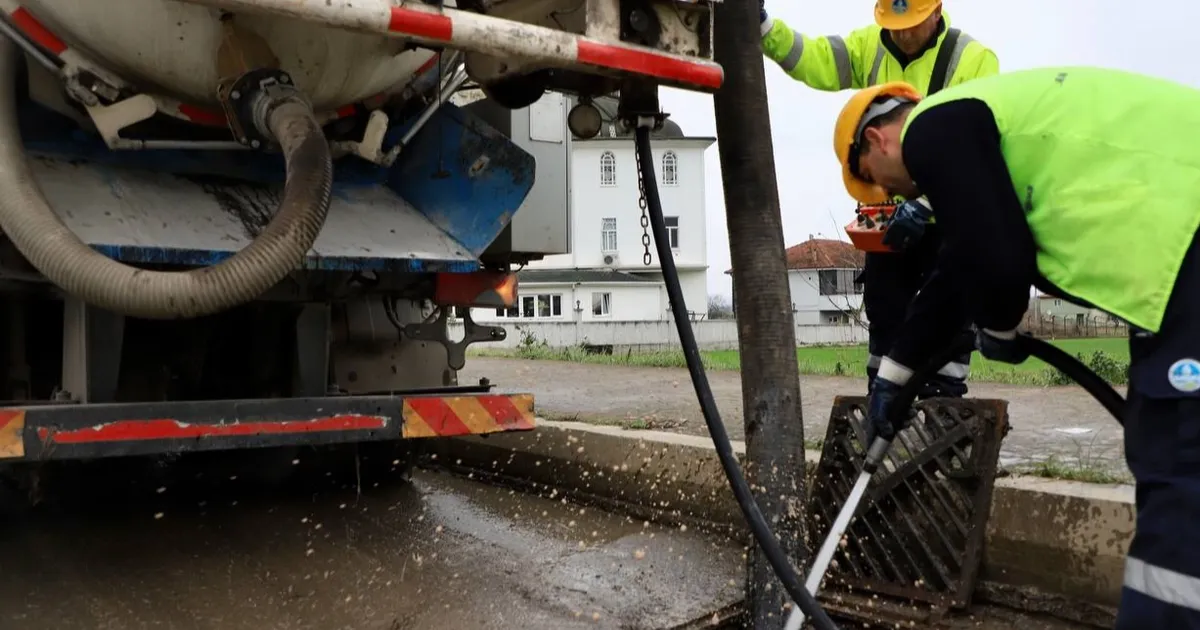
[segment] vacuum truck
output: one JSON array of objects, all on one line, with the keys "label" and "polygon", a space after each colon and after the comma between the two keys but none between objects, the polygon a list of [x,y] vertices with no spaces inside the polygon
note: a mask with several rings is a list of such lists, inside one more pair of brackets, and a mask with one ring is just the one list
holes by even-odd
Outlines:
[{"label": "vacuum truck", "polygon": [[[722,82],[721,68],[712,61],[712,0],[105,0],[0,0],[0,387],[0,469],[13,473],[49,461],[234,449],[352,443],[397,448],[413,440],[534,429],[534,397],[457,380],[470,344],[502,340],[505,330],[473,322],[470,308],[509,308],[518,297],[515,270],[528,261],[565,250],[538,240],[547,219],[565,223],[566,204],[549,205],[535,195],[539,157],[519,125],[496,126],[476,106],[507,111],[513,121],[548,92],[570,95],[569,129],[577,136],[596,135],[601,124],[594,98],[655,93],[659,85],[712,93]],[[461,89],[481,89],[485,101],[459,108],[449,98]],[[451,339],[447,322],[452,315],[462,319],[463,338]]]}]

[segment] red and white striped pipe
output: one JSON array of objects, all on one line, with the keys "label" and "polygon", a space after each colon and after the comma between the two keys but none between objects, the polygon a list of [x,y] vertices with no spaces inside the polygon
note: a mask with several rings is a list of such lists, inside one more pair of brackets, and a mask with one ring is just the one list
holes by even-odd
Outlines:
[{"label": "red and white striped pipe", "polygon": [[449,8],[440,9],[409,1],[394,7],[391,0],[183,0],[192,3],[237,12],[249,12],[284,16],[342,29],[410,39],[431,46],[443,46],[500,57],[514,57],[541,62],[554,67],[578,67],[645,76],[665,85],[706,92],[717,91],[724,80],[721,65],[710,61],[619,42],[608,42],[540,26]]}]

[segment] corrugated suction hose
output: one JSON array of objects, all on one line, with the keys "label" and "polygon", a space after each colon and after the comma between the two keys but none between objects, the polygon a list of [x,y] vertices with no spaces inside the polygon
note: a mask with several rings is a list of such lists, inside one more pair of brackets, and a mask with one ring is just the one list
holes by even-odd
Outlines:
[{"label": "corrugated suction hose", "polygon": [[325,222],[331,197],[332,167],[328,144],[309,104],[300,98],[285,98],[272,105],[266,118],[271,132],[281,147],[286,164],[286,180],[282,200],[273,220],[251,244],[227,260],[210,267],[177,272],[152,271],[135,268],[109,258],[90,248],[61,221],[41,192],[28,165],[21,141],[17,115],[16,87],[22,55],[13,43],[6,40],[0,53],[0,88],[10,91],[0,104],[0,227],[32,265],[54,284],[89,304],[126,315],[151,319],[184,319],[215,313],[256,299],[301,264]]}]

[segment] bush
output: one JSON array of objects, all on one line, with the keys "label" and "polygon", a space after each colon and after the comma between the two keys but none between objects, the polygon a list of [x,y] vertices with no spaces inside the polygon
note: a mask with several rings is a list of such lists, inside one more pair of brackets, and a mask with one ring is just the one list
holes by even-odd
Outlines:
[{"label": "bush", "polygon": [[1129,363],[1114,358],[1101,350],[1096,350],[1085,363],[1090,369],[1107,382],[1114,384],[1123,384],[1128,382]]}]

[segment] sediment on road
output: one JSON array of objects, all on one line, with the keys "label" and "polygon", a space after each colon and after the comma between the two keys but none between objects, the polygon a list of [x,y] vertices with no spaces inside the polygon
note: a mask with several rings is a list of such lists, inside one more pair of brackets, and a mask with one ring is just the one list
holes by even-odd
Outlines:
[{"label": "sediment on road", "polygon": [[[747,531],[710,441],[704,437],[568,422],[540,421],[536,431],[430,441],[428,454],[434,465],[595,503],[661,523],[706,527],[744,538]],[[1111,628],[1122,581],[1124,558],[1134,530],[1134,495],[1132,486],[1093,484],[1018,476],[996,479],[977,599]],[[811,471],[820,455],[811,450],[806,454]],[[735,441],[734,448],[740,459],[744,453],[744,444]]]}]

